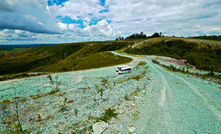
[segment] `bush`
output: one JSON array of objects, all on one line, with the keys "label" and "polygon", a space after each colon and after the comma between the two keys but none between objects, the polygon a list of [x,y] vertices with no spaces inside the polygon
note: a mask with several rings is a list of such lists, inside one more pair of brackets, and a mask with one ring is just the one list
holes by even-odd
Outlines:
[{"label": "bush", "polygon": [[114,117],[115,119],[117,117],[118,113],[114,113],[117,111],[114,109],[109,108],[104,110],[106,111],[103,113],[102,112],[102,117],[101,115],[100,120],[107,122],[109,120]]},{"label": "bush", "polygon": [[137,65],[138,66],[142,66],[148,64],[144,61],[140,61]]}]

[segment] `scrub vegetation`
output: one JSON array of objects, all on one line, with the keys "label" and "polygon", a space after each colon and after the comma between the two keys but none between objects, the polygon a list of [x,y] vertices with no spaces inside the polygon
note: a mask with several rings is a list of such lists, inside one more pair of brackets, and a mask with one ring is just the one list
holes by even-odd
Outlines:
[{"label": "scrub vegetation", "polygon": [[202,42],[194,42],[186,40],[173,38],[159,38],[152,41],[145,41],[140,45],[136,47],[128,47],[125,51],[125,52],[133,54],[149,55],[153,55],[166,56],[175,58],[179,59],[183,59],[187,60],[187,62],[195,66],[196,66],[197,69],[210,71],[213,67],[215,72],[221,72],[221,45],[206,44]]}]

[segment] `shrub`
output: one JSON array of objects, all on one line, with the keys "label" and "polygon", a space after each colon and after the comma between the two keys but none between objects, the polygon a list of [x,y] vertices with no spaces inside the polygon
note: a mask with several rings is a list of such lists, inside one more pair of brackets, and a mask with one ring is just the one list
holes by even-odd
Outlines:
[{"label": "shrub", "polygon": [[158,64],[160,63],[156,60],[152,60],[153,63]]},{"label": "shrub", "polygon": [[142,66],[148,64],[144,61],[140,61],[137,65],[138,66]]},{"label": "shrub", "polygon": [[58,76],[55,76],[55,80],[52,76],[52,75],[49,74],[48,76],[48,80],[49,79],[53,89],[55,90],[55,92],[60,90],[59,87],[61,83],[61,82],[58,81]]},{"label": "shrub", "polygon": [[118,113],[114,113],[117,111],[114,109],[109,108],[104,110],[106,111],[103,113],[102,114],[102,115],[99,119],[106,122],[112,118],[114,117],[115,119],[117,117]]}]

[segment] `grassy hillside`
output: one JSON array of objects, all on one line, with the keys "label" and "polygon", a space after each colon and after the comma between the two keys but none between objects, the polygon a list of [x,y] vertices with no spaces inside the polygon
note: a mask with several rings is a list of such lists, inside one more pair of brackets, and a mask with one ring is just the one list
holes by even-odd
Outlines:
[{"label": "grassy hillside", "polygon": [[109,52],[100,52],[92,54],[91,54],[85,57],[79,58],[74,59],[74,60],[66,59],[62,61],[56,65],[44,66],[39,67],[32,70],[31,71],[35,72],[39,72],[43,71],[48,72],[57,72],[68,71],[81,70],[95,68],[103,67],[108,66],[120,64],[125,63],[132,61],[132,60],[133,59],[119,56],[117,56]]},{"label": "grassy hillside", "polygon": [[54,64],[59,62],[60,60],[65,58],[65,54],[67,55],[75,52],[82,48],[86,44],[60,44],[62,45],[51,46],[36,48],[21,49],[19,50],[8,51],[3,54],[0,55],[0,64],[1,68],[0,69],[0,73],[1,75],[6,74],[10,74],[14,73],[25,72],[37,67],[42,66]]},{"label": "grassy hillside", "polygon": [[211,44],[207,42],[199,41],[196,40],[194,41],[186,39],[178,38],[164,38],[160,37],[162,38],[157,38],[144,41],[139,45],[135,47],[128,47],[125,51],[125,52],[135,54],[156,55],[168,56],[171,57],[179,59],[186,59],[190,64],[194,65],[199,69],[207,70],[210,71],[213,66],[215,67],[215,71],[220,72],[221,72],[221,45],[218,44],[221,42],[219,42],[215,44]]},{"label": "grassy hillside", "polygon": [[[117,50],[126,47],[133,42],[123,41],[108,41],[106,42],[92,42],[72,43],[62,44],[53,46],[49,46],[33,48],[21,49],[9,51],[2,51],[0,54],[0,75],[10,74],[24,72],[30,72],[34,71],[43,72],[55,72],[75,70],[92,68],[113,65],[127,62],[131,61],[126,57],[124,62],[124,58],[120,57],[116,57],[112,58],[113,55],[109,53],[105,53],[107,57],[100,52],[107,51]],[[85,65],[85,61],[91,62],[92,60],[94,64]],[[96,58],[100,58],[100,60],[96,62]],[[103,59],[109,62],[103,62],[102,59]]]}]

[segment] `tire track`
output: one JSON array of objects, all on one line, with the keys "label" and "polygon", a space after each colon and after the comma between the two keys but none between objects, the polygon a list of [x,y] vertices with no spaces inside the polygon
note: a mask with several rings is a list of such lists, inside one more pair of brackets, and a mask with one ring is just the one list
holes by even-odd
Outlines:
[{"label": "tire track", "polygon": [[170,102],[169,102],[168,98],[172,98],[170,91],[171,89],[166,79],[166,78],[162,72],[151,65],[152,63],[148,62],[148,65],[150,65],[152,69],[154,74],[152,83],[147,87],[147,94],[152,97],[151,98],[147,98],[147,101],[143,106],[139,107],[141,115],[141,118],[136,122],[140,129],[137,130],[136,133],[177,133],[181,132],[179,128],[177,126],[174,119],[171,115],[170,110],[168,103],[172,103]]},{"label": "tire track", "polygon": [[161,105],[163,112],[163,119],[162,119],[164,123],[165,125],[166,123],[166,126],[168,133],[176,133],[176,130],[174,126],[175,126],[172,119],[171,115],[169,111],[169,108],[168,107],[166,98],[168,98],[167,95],[168,93],[169,95],[168,91],[169,93],[171,88],[169,85],[166,79],[165,78],[165,77],[160,71],[156,69],[150,64],[154,70],[158,73],[160,77],[163,82],[162,85],[161,96],[158,104],[159,104],[160,107]]},{"label": "tire track", "polygon": [[158,69],[167,73],[174,76],[175,77],[179,79],[185,83],[189,88],[203,100],[205,106],[207,106],[210,111],[214,113],[213,114],[219,119],[220,122],[221,120],[221,112],[208,100],[205,96],[200,93],[200,92],[194,85],[180,77],[170,72],[164,71],[166,70],[161,69],[158,67],[157,67]]}]

